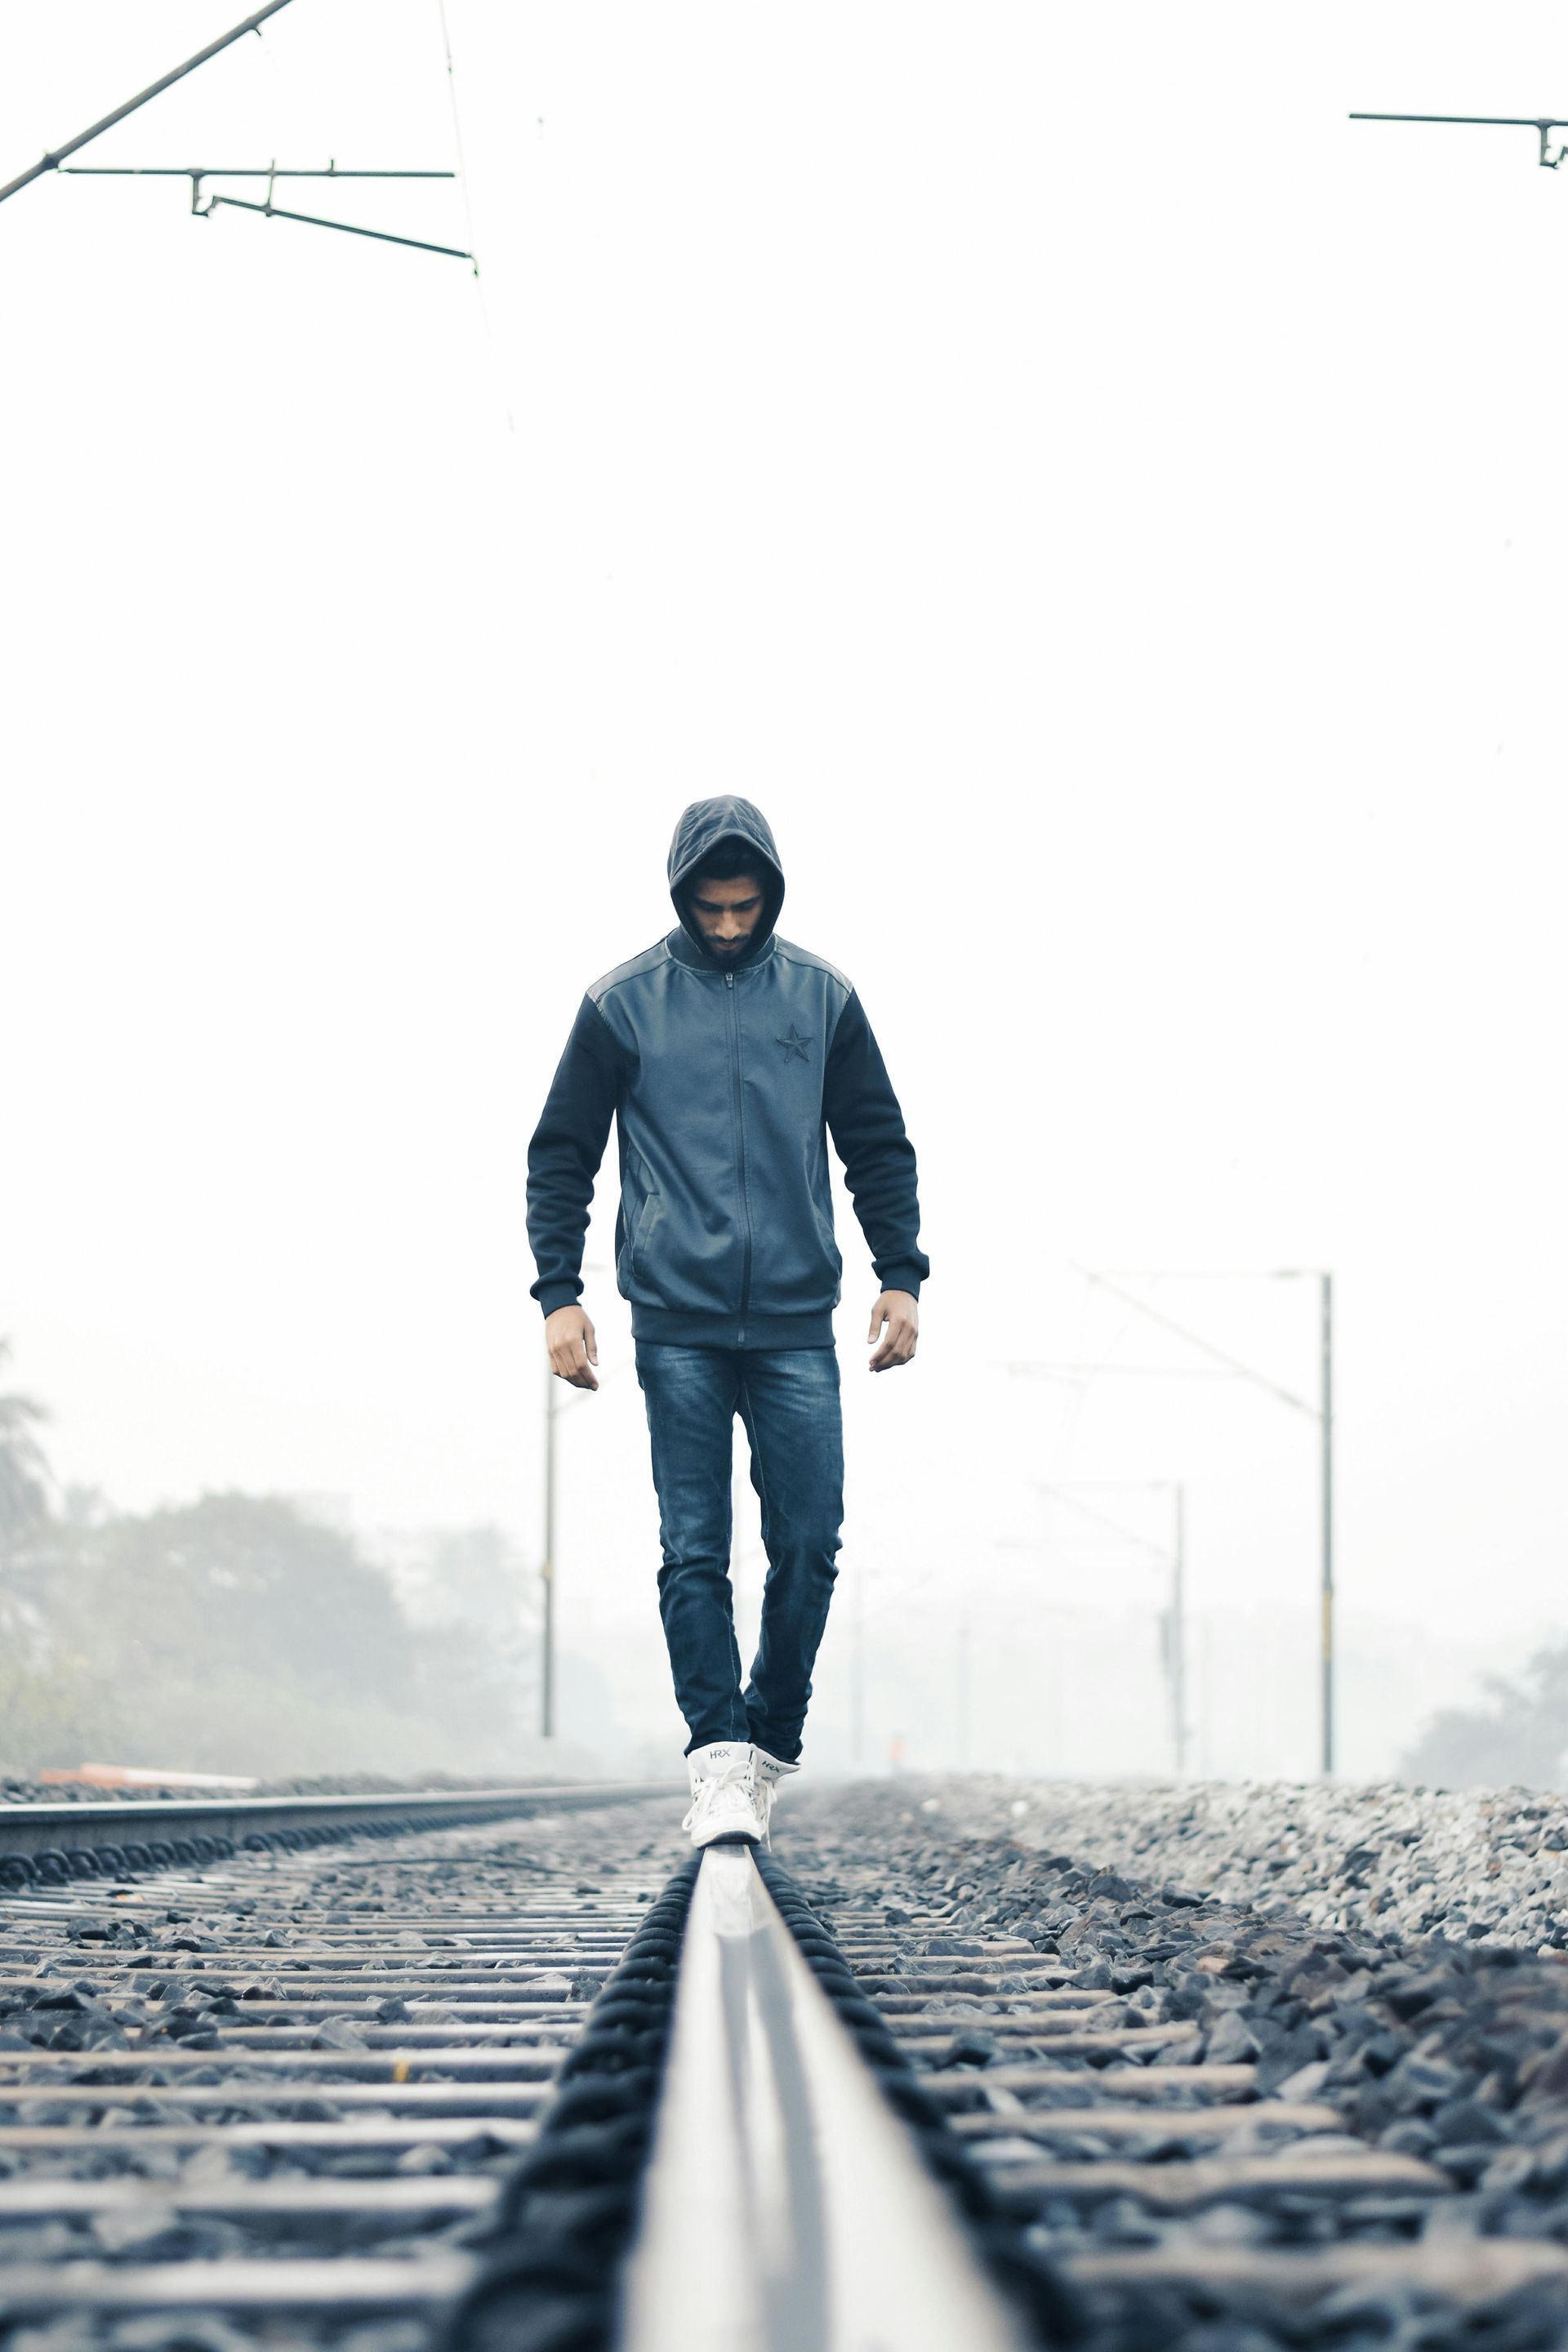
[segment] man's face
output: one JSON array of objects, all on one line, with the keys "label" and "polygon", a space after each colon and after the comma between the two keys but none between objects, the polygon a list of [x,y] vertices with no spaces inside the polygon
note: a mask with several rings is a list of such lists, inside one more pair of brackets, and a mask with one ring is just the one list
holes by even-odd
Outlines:
[{"label": "man's face", "polygon": [[764,909],[764,890],[760,877],[745,875],[727,880],[701,880],[693,885],[688,898],[689,909],[710,953],[725,961],[738,959],[749,945]]}]

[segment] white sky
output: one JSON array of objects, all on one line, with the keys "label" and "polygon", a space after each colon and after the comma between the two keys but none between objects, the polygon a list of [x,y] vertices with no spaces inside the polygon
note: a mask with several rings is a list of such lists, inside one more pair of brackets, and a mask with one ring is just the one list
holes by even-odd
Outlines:
[{"label": "white sky", "polygon": [[[859,1369],[869,1273],[852,1234],[841,1328],[853,1467],[845,1570],[862,1576],[869,1758],[900,1729],[915,1762],[958,1753],[954,1662],[968,1622],[972,1761],[1160,1762],[1150,1570],[1048,1509],[1033,1481],[1185,1478],[1209,1763],[1223,1770],[1305,1770],[1312,1760],[1316,1467],[1310,1423],[1228,1386],[1106,1378],[1083,1393],[1005,1376],[1006,1359],[1177,1360],[1076,1284],[1071,1265],[1336,1269],[1346,1766],[1384,1769],[1426,1703],[1564,1622],[1562,634],[1568,178],[1535,168],[1532,133],[1348,125],[1350,107],[1515,113],[1568,105],[1561,12],[1541,5],[797,7],[447,5],[485,303],[463,264],[232,213],[193,224],[181,184],[45,179],[0,209],[1,666],[0,976],[7,1006],[0,1311],[22,1382],[51,1401],[58,1465],[132,1507],[227,1484],[342,1496],[365,1528],[497,1517],[531,1538],[538,1521],[539,1339],[521,1221],[525,1142],[583,984],[667,929],[664,847],[685,800],[739,788],[770,814],[790,874],[784,927],[859,982],[920,1145],[932,1277],[917,1369],[874,1383]],[[450,165],[454,146],[437,0],[297,0],[281,16],[77,160]],[[564,1427],[563,1635],[609,1674],[624,1727],[668,1728],[640,1405],[628,1374]],[[0,0],[0,181],[224,28],[239,0],[75,0],[68,16]],[[1314,1380],[1313,1296],[1301,1286],[1164,1286],[1163,1302],[1292,1387]],[[280,201],[463,245],[458,191],[299,184]],[[824,1664],[822,1752],[844,1750],[851,1648],[847,1600]],[[626,1355],[624,1314],[602,1279],[592,1287],[610,1363]],[[1100,1496],[1159,1541],[1163,1497]]]}]

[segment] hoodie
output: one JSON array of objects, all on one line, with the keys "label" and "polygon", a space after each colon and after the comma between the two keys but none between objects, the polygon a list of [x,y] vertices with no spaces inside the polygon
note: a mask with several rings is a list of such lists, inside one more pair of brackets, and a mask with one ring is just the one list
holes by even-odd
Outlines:
[{"label": "hoodie", "polygon": [[[528,1229],[538,1274],[531,1291],[545,1316],[576,1298],[591,1198],[613,1121],[617,1129],[620,1190],[615,1240],[617,1286],[631,1304],[634,1335],[651,1343],[764,1349],[830,1346],[842,1265],[835,1240],[828,1139],[840,1158],[880,1284],[917,1294],[930,1265],[920,1247],[915,1155],[879,1048],[854,988],[834,966],[776,935],[785,878],[768,823],[749,801],[727,795],[694,803],[677,824],[667,870],[679,925],[662,941],[596,981],[585,993],[529,1150]],[[765,887],[764,908],[746,951],[733,961],[711,956],[688,910],[686,885],[710,850],[729,839],[744,843]]]}]

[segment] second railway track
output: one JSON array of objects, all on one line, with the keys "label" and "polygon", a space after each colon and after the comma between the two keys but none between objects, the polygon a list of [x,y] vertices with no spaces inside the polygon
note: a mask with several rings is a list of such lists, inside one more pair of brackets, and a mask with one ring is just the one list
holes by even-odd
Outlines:
[{"label": "second railway track", "polygon": [[[43,2327],[49,2342],[231,2343],[237,2326],[267,2341],[331,2341],[348,2333],[391,2352],[427,2342],[473,2273],[474,2255],[458,2241],[494,2207],[501,2178],[535,2137],[540,2112],[599,1991],[658,1899],[679,1850],[644,1799],[667,1792],[630,1787],[421,1800],[301,1801],[301,1807],[37,1807],[0,1821],[0,1858],[26,1856],[26,1878],[0,1899],[0,2326]],[[127,1843],[172,1851],[176,1837],[190,1858],[116,1879]],[[89,1876],[86,1856],[108,1844],[113,1858]]]},{"label": "second railway track", "polygon": [[1467,2022],[1452,1989],[1487,1970],[1383,1938],[1327,1937],[921,1825],[892,1790],[802,1801],[781,1816],[777,1862],[723,1848],[693,1864],[667,1792],[630,1789],[338,1801],[302,1821],[236,1810],[73,1807],[1,1811],[0,2068],[0,2343],[6,2352],[238,2352],[243,2344],[347,2346],[359,2352],[981,2352],[1073,2339],[1111,2351],[1269,2352],[1273,2345],[1544,2347],[1568,2339],[1568,2100],[1552,2094],[1558,2043],[1568,2053],[1568,1969],[1498,1956],[1487,2011]]}]

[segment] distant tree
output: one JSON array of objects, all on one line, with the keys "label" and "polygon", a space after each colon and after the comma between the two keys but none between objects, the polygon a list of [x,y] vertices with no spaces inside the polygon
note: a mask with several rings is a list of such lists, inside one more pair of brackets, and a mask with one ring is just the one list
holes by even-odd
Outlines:
[{"label": "distant tree", "polygon": [[0,1393],[0,1771],[98,1760],[274,1775],[371,1769],[395,1773],[508,1771],[532,1759],[529,1617],[537,1581],[502,1532],[489,1527],[416,1538],[403,1577],[407,1609],[391,1573],[344,1528],[326,1525],[289,1499],[226,1492],[140,1516],[118,1514],[88,1486],[58,1491],[36,1433],[45,1412],[30,1397]]},{"label": "distant tree", "polygon": [[538,1577],[510,1537],[493,1524],[426,1533],[405,1547],[398,1580],[407,1606],[419,1629],[419,1684],[428,1715],[466,1745],[479,1738],[489,1753],[504,1756],[521,1730],[534,1724],[537,1709]]},{"label": "distant tree", "polygon": [[153,1676],[266,1673],[285,1690],[325,1697],[367,1692],[393,1709],[409,1704],[415,1686],[415,1643],[388,1580],[362,1555],[353,1535],[314,1522],[286,1498],[224,1493],[142,1517],[113,1518],[78,1536],[75,1634],[79,1645],[103,1658],[138,1660],[141,1672]]},{"label": "distant tree", "polygon": [[1549,1789],[1568,1786],[1568,1643],[1539,1649],[1515,1681],[1497,1675],[1482,1678],[1483,1703],[1472,1708],[1445,1708],[1432,1718],[1401,1762],[1399,1777],[1409,1781],[1447,1788],[1516,1785]]},{"label": "distant tree", "polygon": [[461,1528],[429,1530],[405,1540],[397,1580],[412,1614],[420,1623],[457,1623],[484,1632],[513,1657],[532,1643],[539,1616],[539,1576],[511,1537],[491,1523]]},{"label": "distant tree", "polygon": [[[31,1398],[15,1393],[0,1394],[0,1548],[36,1528],[47,1516],[49,1505],[49,1473],[47,1460],[34,1432],[47,1416],[43,1407]],[[8,1341],[0,1340],[0,1364],[8,1360],[11,1352]]]}]

